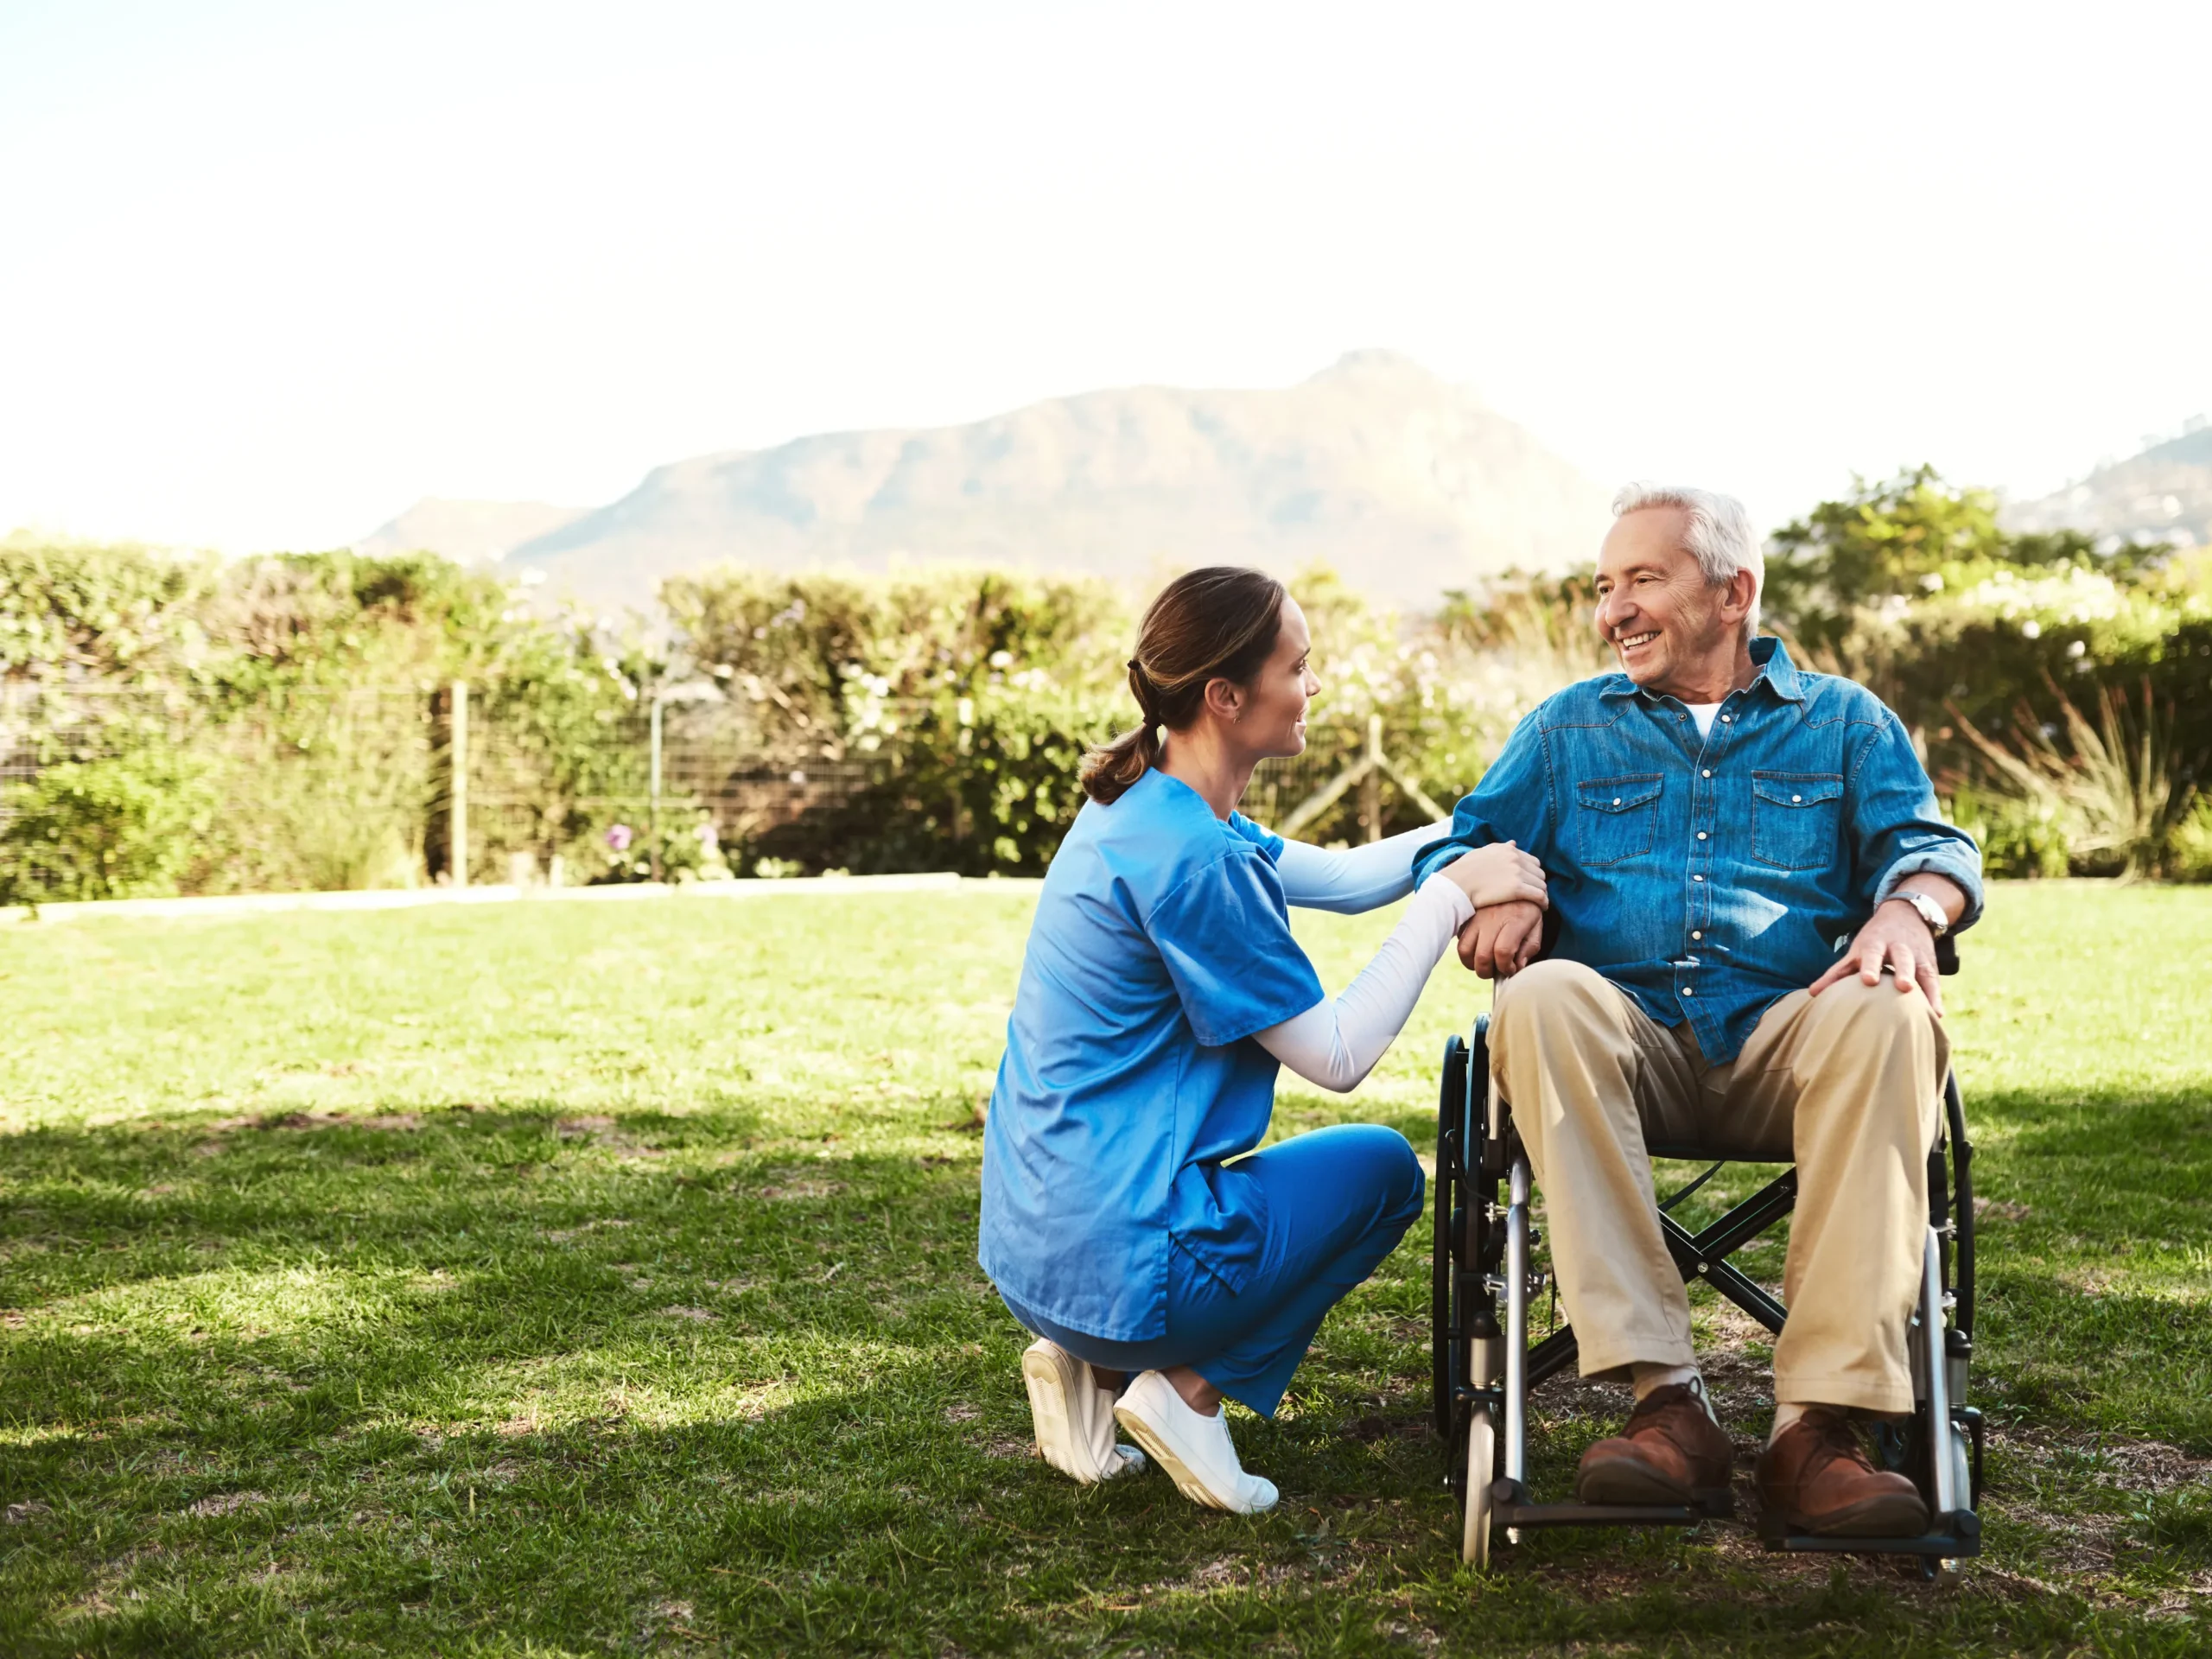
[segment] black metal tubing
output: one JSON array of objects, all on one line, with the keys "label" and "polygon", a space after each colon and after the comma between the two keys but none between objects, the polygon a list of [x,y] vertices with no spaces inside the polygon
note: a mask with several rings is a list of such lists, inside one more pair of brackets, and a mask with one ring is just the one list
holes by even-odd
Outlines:
[{"label": "black metal tubing", "polygon": [[1938,1527],[1929,1534],[1909,1537],[1876,1538],[1845,1537],[1789,1533],[1761,1527],[1761,1540],[1768,1549],[1787,1552],[1907,1555],[1945,1559],[1970,1558],[1981,1554],[1980,1521],[1974,1510],[1965,1510],[1935,1517]]},{"label": "black metal tubing", "polygon": [[1433,1417],[1439,1434],[1449,1444],[1452,1430],[1452,1402],[1465,1380],[1458,1375],[1463,1336],[1454,1289],[1459,1264],[1452,1236],[1461,1155],[1457,1117],[1468,1065],[1467,1052],[1456,1034],[1448,1039],[1445,1052],[1439,1107],[1432,1261]]},{"label": "black metal tubing", "polygon": [[1573,1364],[1579,1352],[1579,1344],[1571,1326],[1561,1326],[1533,1347],[1527,1357],[1527,1386],[1532,1390],[1543,1382]]},{"label": "black metal tubing", "polygon": [[1787,1312],[1777,1299],[1725,1261],[1737,1249],[1755,1240],[1793,1210],[1796,1193],[1796,1173],[1792,1168],[1694,1236],[1665,1214],[1659,1217],[1662,1236],[1685,1281],[1701,1279],[1773,1332],[1779,1334]]},{"label": "black metal tubing", "polygon": [[1793,1167],[1694,1236],[1668,1217],[1664,1224],[1681,1241],[1708,1260],[1725,1257],[1754,1240],[1792,1211],[1796,1195],[1796,1173]]},{"label": "black metal tubing", "polygon": [[[1686,1280],[1700,1280],[1758,1321],[1771,1333],[1779,1335],[1787,1315],[1784,1306],[1760,1286],[1726,1262],[1701,1257],[1691,1248],[1686,1261],[1684,1240],[1668,1233],[1667,1241]],[[1662,1217],[1662,1227],[1670,1219]]]},{"label": "black metal tubing", "polygon": [[1967,1135],[1960,1088],[1955,1073],[1946,1078],[1945,1112],[1951,1148],[1955,1232],[1955,1319],[1957,1328],[1972,1339],[1975,1283],[1974,1211],[1971,1172],[1973,1148]]},{"label": "black metal tubing", "polygon": [[1702,1187],[1726,1166],[1727,1160],[1724,1159],[1715,1161],[1700,1175],[1657,1205],[1662,1213],[1670,1212],[1678,1205]]},{"label": "black metal tubing", "polygon": [[1524,1484],[1503,1478],[1492,1484],[1493,1526],[1527,1528],[1638,1525],[1697,1525],[1710,1520],[1732,1518],[1733,1502],[1725,1491],[1706,1504],[1683,1506],[1649,1505],[1537,1504],[1530,1502]]}]

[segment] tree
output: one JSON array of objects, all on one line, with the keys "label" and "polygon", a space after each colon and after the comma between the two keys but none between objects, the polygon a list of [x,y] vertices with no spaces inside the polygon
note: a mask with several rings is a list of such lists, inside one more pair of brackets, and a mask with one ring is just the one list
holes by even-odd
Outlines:
[{"label": "tree", "polygon": [[2168,556],[2168,548],[2127,546],[2101,553],[2092,537],[2075,531],[2018,535],[2001,527],[1998,497],[1989,490],[1951,486],[1926,464],[1877,484],[1855,476],[1850,495],[1823,503],[1774,534],[1765,583],[1763,611],[1773,627],[1811,647],[1833,652],[1843,645],[1862,607],[1959,588],[2002,569],[2043,571],[2072,564],[2121,576],[2137,574]]}]

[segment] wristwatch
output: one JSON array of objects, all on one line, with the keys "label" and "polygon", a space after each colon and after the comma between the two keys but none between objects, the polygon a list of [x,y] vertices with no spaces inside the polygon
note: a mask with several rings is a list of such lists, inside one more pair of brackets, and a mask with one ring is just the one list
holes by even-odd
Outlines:
[{"label": "wristwatch", "polygon": [[1935,938],[1941,938],[1949,931],[1950,924],[1942,906],[1928,894],[1910,890],[1899,890],[1890,896],[1910,905],[1927,925]]}]

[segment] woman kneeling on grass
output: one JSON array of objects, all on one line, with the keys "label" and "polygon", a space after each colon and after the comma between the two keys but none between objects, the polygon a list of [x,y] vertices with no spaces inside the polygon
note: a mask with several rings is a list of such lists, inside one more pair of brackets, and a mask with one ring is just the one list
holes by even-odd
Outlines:
[{"label": "woman kneeling on grass", "polygon": [[979,1259],[1017,1321],[1039,1338],[1022,1358],[1039,1446],[1052,1465],[1087,1484],[1141,1465],[1141,1453],[1116,1443],[1116,1419],[1195,1503],[1238,1513],[1268,1510],[1277,1489],[1242,1469],[1220,1408],[1224,1395],[1270,1417],[1327,1310],[1373,1272],[1423,1208],[1423,1173],[1407,1140],[1389,1128],[1344,1125],[1318,1130],[1252,1154],[1268,1128],[1278,1065],[1338,1092],[1355,1088],[1398,1033],[1442,951],[1478,906],[1546,896],[1541,868],[1508,842],[1468,853],[1426,882],[1390,938],[1349,989],[1332,1002],[1287,926],[1287,905],[1360,912],[1405,897],[1414,852],[1439,835],[1428,828],[1342,853],[1282,841],[1234,810],[1258,760],[1301,753],[1307,701],[1316,691],[1304,614],[1279,582],[1255,570],[1211,567],[1178,578],[1147,608],[1128,679],[1143,715],[1140,728],[1085,758],[1084,806],[1044,880],[986,1128]]}]

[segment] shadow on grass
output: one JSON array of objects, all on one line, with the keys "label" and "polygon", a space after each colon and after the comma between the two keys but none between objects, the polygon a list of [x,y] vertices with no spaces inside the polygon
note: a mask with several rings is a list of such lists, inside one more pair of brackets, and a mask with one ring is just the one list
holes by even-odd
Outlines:
[{"label": "shadow on grass", "polygon": [[[1194,1510],[1157,1474],[1085,1491],[1031,1457],[1015,1331],[972,1265],[976,1138],[944,1123],[910,1124],[915,1152],[843,1154],[835,1141],[766,1137],[757,1116],[739,1108],[691,1116],[563,1118],[551,1110],[385,1113],[403,1128],[317,1119],[42,1131],[10,1142],[0,1465],[11,1519],[0,1541],[0,1646],[30,1653],[550,1647],[930,1653],[1277,1644],[1293,1651],[1491,1650],[1585,1643],[1853,1654],[1920,1648],[2189,1649],[2187,1629],[1992,1568],[1955,1597],[1934,1596],[1879,1567],[1770,1562],[1738,1531],[1541,1539],[1483,1580],[1456,1566],[1456,1524],[1426,1432],[1425,1346],[1392,1338],[1425,1303],[1424,1228],[1330,1327],[1284,1419],[1239,1425],[1246,1457],[1286,1491],[1275,1515],[1241,1519]],[[1538,1449],[1540,1478],[1559,1482],[1595,1424],[1575,1420]],[[2184,1554],[2202,1524],[2186,1497],[2144,1522]],[[2057,1295],[2013,1252],[2005,1294]],[[2044,1131],[2014,1112],[1999,1170]],[[2113,1136],[2094,1134],[2064,1157],[2116,1160]],[[2064,1325],[2034,1351],[2087,1363]],[[2024,1418],[2068,1414],[2014,1394]]]}]

